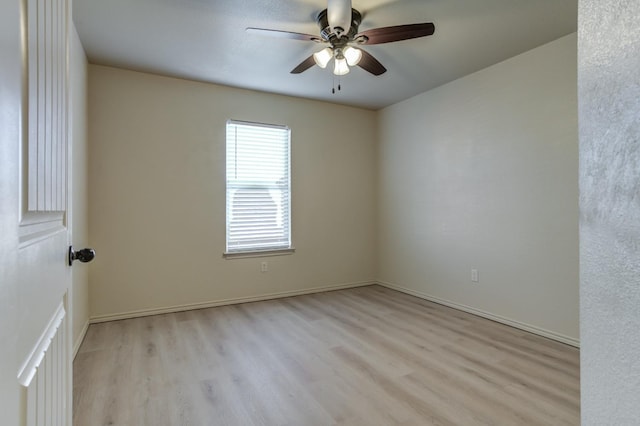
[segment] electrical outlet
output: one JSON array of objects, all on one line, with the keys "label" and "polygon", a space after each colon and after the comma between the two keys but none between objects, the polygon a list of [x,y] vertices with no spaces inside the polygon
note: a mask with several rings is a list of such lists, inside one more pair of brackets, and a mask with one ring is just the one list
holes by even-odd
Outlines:
[{"label": "electrical outlet", "polygon": [[261,272],[268,272],[268,263],[266,262],[262,262],[261,265]]},{"label": "electrical outlet", "polygon": [[479,282],[478,270],[476,269],[472,269],[471,272],[471,281],[474,282]]}]

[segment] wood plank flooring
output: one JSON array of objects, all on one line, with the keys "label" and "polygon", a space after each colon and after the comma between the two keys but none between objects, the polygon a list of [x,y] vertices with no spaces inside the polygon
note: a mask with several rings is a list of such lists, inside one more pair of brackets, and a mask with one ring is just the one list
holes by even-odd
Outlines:
[{"label": "wood plank flooring", "polygon": [[299,425],[576,425],[580,423],[579,350],[520,330],[378,286],[367,287],[133,319],[91,325],[74,363],[74,426],[108,425]]}]

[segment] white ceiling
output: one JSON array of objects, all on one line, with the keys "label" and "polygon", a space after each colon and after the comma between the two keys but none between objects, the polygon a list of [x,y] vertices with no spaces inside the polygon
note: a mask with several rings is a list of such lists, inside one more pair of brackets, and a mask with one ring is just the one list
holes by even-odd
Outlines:
[{"label": "white ceiling", "polygon": [[313,34],[320,33],[314,17],[326,6],[326,0],[74,0],[74,21],[90,62],[220,84],[374,109],[382,108],[496,63],[575,31],[577,27],[577,0],[352,0],[353,7],[364,15],[360,31],[377,27],[433,21],[436,29],[433,36],[381,45],[365,46],[388,70],[384,75],[376,77],[357,67],[341,79],[341,91],[331,94],[334,77],[330,69],[321,69],[316,66],[299,75],[289,74],[290,70],[321,47],[313,42],[264,37],[245,32],[245,27],[258,27]]}]

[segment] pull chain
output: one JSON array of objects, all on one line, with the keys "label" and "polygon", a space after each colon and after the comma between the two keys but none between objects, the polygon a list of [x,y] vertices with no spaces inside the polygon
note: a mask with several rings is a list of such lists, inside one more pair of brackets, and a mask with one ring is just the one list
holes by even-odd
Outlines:
[{"label": "pull chain", "polygon": [[[335,84],[335,76],[333,76],[332,81],[332,94],[334,94],[336,93]],[[341,91],[341,79],[339,75],[338,80],[338,85],[337,87],[338,91]]]}]

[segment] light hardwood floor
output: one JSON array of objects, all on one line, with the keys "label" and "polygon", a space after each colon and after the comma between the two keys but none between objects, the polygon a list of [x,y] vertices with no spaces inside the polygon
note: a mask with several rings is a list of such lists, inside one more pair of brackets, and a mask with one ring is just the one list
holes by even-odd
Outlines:
[{"label": "light hardwood floor", "polygon": [[378,286],[360,288],[126,320],[91,325],[74,363],[74,426],[95,425],[297,425],[550,425],[579,424],[579,351],[574,348],[491,321]]}]

